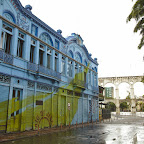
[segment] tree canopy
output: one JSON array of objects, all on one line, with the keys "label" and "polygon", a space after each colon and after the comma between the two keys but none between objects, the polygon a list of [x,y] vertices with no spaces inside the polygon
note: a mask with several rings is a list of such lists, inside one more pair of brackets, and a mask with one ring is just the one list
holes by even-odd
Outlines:
[{"label": "tree canopy", "polygon": [[135,19],[136,23],[136,25],[134,29],[134,32],[138,32],[139,30],[140,34],[141,36],[142,34],[142,37],[138,46],[138,49],[141,49],[144,45],[144,0],[137,0],[134,5],[133,4],[132,10],[128,17],[127,18],[127,22],[131,21],[131,19]]}]

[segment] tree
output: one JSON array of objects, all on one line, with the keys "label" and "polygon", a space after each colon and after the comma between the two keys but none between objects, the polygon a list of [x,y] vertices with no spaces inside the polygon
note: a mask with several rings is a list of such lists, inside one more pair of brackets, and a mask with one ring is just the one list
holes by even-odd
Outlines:
[{"label": "tree", "polygon": [[129,104],[128,106],[127,102],[124,102],[120,104],[120,107],[122,111],[125,109],[127,110],[129,108]]},{"label": "tree", "polygon": [[141,36],[142,34],[142,37],[138,46],[138,49],[141,49],[144,44],[144,0],[137,0],[134,5],[133,4],[132,10],[128,17],[127,18],[127,22],[131,21],[131,19],[135,19],[136,23],[136,25],[134,29],[134,32],[138,32],[139,30],[140,34]]},{"label": "tree", "polygon": [[114,103],[110,102],[106,105],[106,109],[110,109],[110,111],[114,111],[112,112],[116,111],[116,107]]},{"label": "tree", "polygon": [[128,97],[127,95],[126,99],[132,99],[130,97],[130,93],[131,92],[127,91],[128,93]]}]

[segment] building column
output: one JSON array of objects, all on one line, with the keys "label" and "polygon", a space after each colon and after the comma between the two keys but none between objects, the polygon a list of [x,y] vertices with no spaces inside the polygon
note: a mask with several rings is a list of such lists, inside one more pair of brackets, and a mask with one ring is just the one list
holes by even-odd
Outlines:
[{"label": "building column", "polygon": [[[53,100],[54,102],[53,97],[54,87],[52,85],[52,87],[51,100],[52,100],[51,103],[52,104],[51,107],[52,105],[51,110],[52,118],[54,118],[54,114],[53,111],[54,111],[53,108],[54,110],[53,105]],[[53,123],[52,122],[51,127],[53,127]]]},{"label": "building column", "polygon": [[65,76],[69,75],[67,74],[68,66],[68,57],[66,57],[65,60]]},{"label": "building column", "polygon": [[96,75],[96,87],[98,87],[98,72]]},{"label": "building column", "polygon": [[55,70],[55,50],[52,50],[52,57],[51,61],[52,59],[51,66],[52,70],[56,71]]},{"label": "building column", "polygon": [[31,37],[28,35],[26,35],[25,43],[24,48],[24,52],[23,50],[24,54],[23,58],[28,61],[30,60],[30,51],[31,41]]},{"label": "building column", "polygon": [[118,84],[116,84],[115,95],[116,93],[116,114],[119,115],[120,114],[120,110],[119,97],[119,91]]},{"label": "building column", "polygon": [[90,69],[90,86],[92,86],[92,79],[93,81],[92,76],[92,71]]},{"label": "building column", "polygon": [[25,113],[26,109],[26,100],[25,100],[27,97],[27,86],[25,86],[23,87],[22,100],[22,106],[20,106],[24,109],[22,109],[21,118],[21,127],[20,131],[25,131],[26,123],[26,111]]},{"label": "building column", "polygon": [[35,117],[36,109],[35,111],[36,105],[36,98],[37,86],[37,82],[35,82],[34,87],[34,92],[33,105],[33,130],[36,130],[35,124],[36,116]]},{"label": "building column", "polygon": [[134,114],[136,113],[136,103],[134,99],[134,91],[133,82],[131,82],[130,85],[130,90],[131,104],[131,113]]},{"label": "building column", "polygon": [[72,78],[76,77],[75,76],[75,61],[73,61],[72,66]]},{"label": "building column", "polygon": [[46,67],[47,67],[47,47],[46,45],[44,49],[43,60],[43,66]]},{"label": "building column", "polygon": [[8,110],[7,123],[7,128],[6,132],[8,133],[12,131],[11,126],[12,125],[11,122],[11,115],[12,101],[12,97],[13,89],[12,84],[10,84],[9,97]]},{"label": "building column", "polygon": [[35,63],[38,64],[39,64],[39,41],[37,41],[36,44],[34,56]]},{"label": "building column", "polygon": [[88,85],[88,82],[89,70],[88,71],[86,74],[86,82]]},{"label": "building column", "polygon": [[67,95],[66,97],[65,110],[65,124],[67,127],[69,120],[69,118],[67,114],[68,108],[67,109],[68,105],[67,100]]},{"label": "building column", "polygon": [[88,109],[87,115],[88,113],[87,117],[88,115],[88,124],[89,122],[89,96],[88,94],[87,101],[88,99],[87,104],[87,109],[88,107],[87,111]]},{"label": "building column", "polygon": [[62,116],[61,108],[62,110],[61,105],[61,90],[59,90],[58,93],[58,126],[62,125],[61,124],[61,114]]},{"label": "building column", "polygon": [[116,115],[120,115],[120,108],[119,99],[116,99]]},{"label": "building column", "polygon": [[11,53],[13,56],[17,56],[17,50],[18,40],[18,36],[19,30],[16,28],[14,28],[13,39],[12,37],[13,44],[11,48]]},{"label": "building column", "polygon": [[84,66],[82,66],[81,69],[81,80],[84,81]]},{"label": "building column", "polygon": [[82,91],[82,122],[84,122],[84,93]]},{"label": "building column", "polygon": [[62,58],[62,54],[59,53],[58,58],[58,72],[61,73],[62,72],[61,65]]}]

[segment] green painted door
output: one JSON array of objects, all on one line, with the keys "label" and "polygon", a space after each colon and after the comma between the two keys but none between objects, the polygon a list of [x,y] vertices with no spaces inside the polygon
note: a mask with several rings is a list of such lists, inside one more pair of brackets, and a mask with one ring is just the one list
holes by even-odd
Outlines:
[{"label": "green painted door", "polygon": [[66,114],[66,97],[65,96],[61,96],[61,124],[64,125],[66,124],[65,117],[66,117],[65,112]]}]

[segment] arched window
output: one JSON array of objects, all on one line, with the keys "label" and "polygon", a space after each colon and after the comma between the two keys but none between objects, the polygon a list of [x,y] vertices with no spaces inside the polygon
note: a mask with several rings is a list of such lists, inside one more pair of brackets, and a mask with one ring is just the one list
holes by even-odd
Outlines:
[{"label": "arched window", "polygon": [[41,34],[39,38],[43,41],[52,46],[53,46],[53,42],[50,36],[48,35],[50,34],[48,34],[44,32],[44,33]]},{"label": "arched window", "polygon": [[95,70],[97,73],[97,68],[95,66]]},{"label": "arched window", "polygon": [[16,20],[14,14],[8,10],[4,10],[3,15],[3,17],[10,21],[14,23],[16,23]]},{"label": "arched window", "polygon": [[78,52],[76,52],[76,55],[75,60],[81,63],[82,63],[82,58],[80,53]]},{"label": "arched window", "polygon": [[86,66],[88,66],[87,61],[85,59],[84,64]]},{"label": "arched window", "polygon": [[69,49],[68,56],[72,58],[73,58],[73,52],[70,50]]}]

